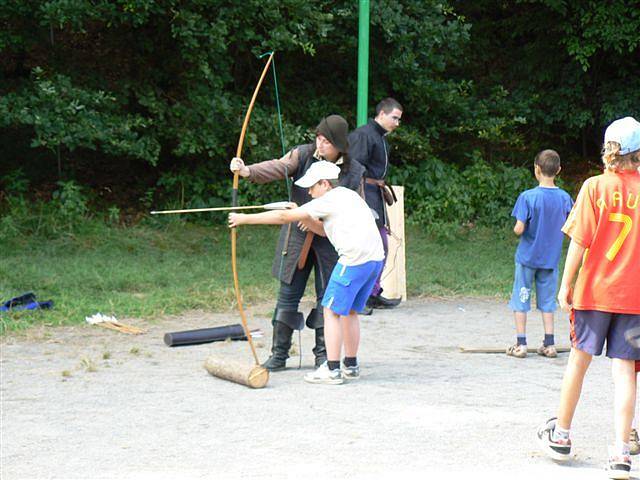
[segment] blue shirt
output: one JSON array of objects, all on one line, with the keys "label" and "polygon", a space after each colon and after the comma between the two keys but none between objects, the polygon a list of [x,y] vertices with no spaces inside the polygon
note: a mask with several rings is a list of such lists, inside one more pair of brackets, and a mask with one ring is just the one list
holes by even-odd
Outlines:
[{"label": "blue shirt", "polygon": [[516,251],[515,260],[520,264],[533,268],[557,269],[561,253],[564,234],[561,229],[573,205],[573,201],[567,192],[558,187],[537,187],[523,192],[519,195],[511,215],[525,224],[525,228]]}]

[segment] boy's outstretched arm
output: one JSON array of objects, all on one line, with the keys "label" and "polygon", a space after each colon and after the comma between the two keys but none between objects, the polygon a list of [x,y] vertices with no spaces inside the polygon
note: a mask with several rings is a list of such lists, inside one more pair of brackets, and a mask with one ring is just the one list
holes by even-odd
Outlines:
[{"label": "boy's outstretched arm", "polygon": [[524,232],[526,227],[525,223],[520,220],[517,220],[515,225],[513,229],[514,233],[518,236],[521,236]]},{"label": "boy's outstretched arm", "polygon": [[560,288],[558,292],[558,301],[561,308],[565,311],[569,311],[572,305],[572,285],[576,274],[582,262],[585,248],[573,240],[572,240],[569,246],[566,259],[562,278]]},{"label": "boy's outstretched arm", "polygon": [[230,228],[236,227],[241,225],[258,224],[264,224],[279,225],[304,220],[311,219],[310,215],[299,208],[295,208],[290,210],[276,210],[253,214],[230,213],[228,223]]}]

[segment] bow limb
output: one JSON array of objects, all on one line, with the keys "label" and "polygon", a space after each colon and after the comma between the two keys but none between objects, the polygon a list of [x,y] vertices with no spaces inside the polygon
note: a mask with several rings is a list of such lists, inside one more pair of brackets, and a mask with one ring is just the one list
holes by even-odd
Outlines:
[{"label": "bow limb", "polygon": [[[249,343],[256,365],[258,365],[259,361],[249,328],[247,322],[242,303],[242,298],[239,283],[237,268],[236,254],[237,236],[236,228],[234,226],[231,230],[231,258],[234,286],[237,304],[244,331]],[[273,59],[274,52],[271,52],[255,89],[246,113],[238,143],[236,153],[236,157],[241,157],[243,145],[249,121],[257,95]],[[238,203],[238,194],[239,172],[234,172],[232,198],[232,206],[236,207]]]}]

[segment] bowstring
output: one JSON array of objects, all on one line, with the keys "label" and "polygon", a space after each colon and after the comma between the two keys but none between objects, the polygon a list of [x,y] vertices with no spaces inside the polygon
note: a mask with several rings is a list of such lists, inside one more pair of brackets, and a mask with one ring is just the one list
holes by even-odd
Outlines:
[{"label": "bowstring", "polygon": [[[278,85],[276,67],[275,54],[272,60],[272,69],[273,75],[276,106],[278,123],[278,127],[281,145],[282,156],[284,157],[286,153],[286,148],[284,136],[281,107]],[[285,179],[287,191],[288,201],[291,201],[291,183],[286,166],[285,169]],[[270,55],[275,52],[272,51],[261,54],[260,58]]]},{"label": "bowstring", "polygon": [[[284,134],[281,108],[276,69],[275,55],[272,60],[272,67],[274,86],[274,90],[276,105],[278,125],[282,154],[283,158],[286,154],[286,146],[284,138]],[[285,182],[288,201],[292,202],[292,194],[291,179],[289,175],[287,166],[285,166]],[[301,368],[302,354],[301,330],[298,331],[299,359],[299,368]],[[282,275],[284,264],[284,255],[281,254],[278,279],[282,283]],[[274,325],[276,320],[277,309],[276,305],[272,318],[272,325]],[[274,52],[268,52],[261,55],[260,58],[269,55]],[[285,244],[282,249],[286,248]]]},{"label": "bowstring", "polygon": [[[387,269],[386,274],[382,275],[380,280],[381,282],[387,278],[391,273],[393,273],[397,266],[397,258],[401,248],[405,240],[393,232],[389,232],[389,237],[393,238],[396,241],[397,245],[393,256],[393,260],[390,267]],[[387,260],[389,259],[389,255],[387,255]]]}]

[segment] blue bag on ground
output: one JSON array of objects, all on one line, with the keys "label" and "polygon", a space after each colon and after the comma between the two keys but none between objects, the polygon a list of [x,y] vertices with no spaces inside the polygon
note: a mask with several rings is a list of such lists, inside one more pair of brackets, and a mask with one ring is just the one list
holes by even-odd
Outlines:
[{"label": "blue bag on ground", "polygon": [[24,294],[9,300],[0,305],[0,312],[5,311],[31,310],[42,309],[49,309],[53,307],[53,301],[51,300],[40,302],[36,301],[36,295],[32,292],[28,292]]}]

